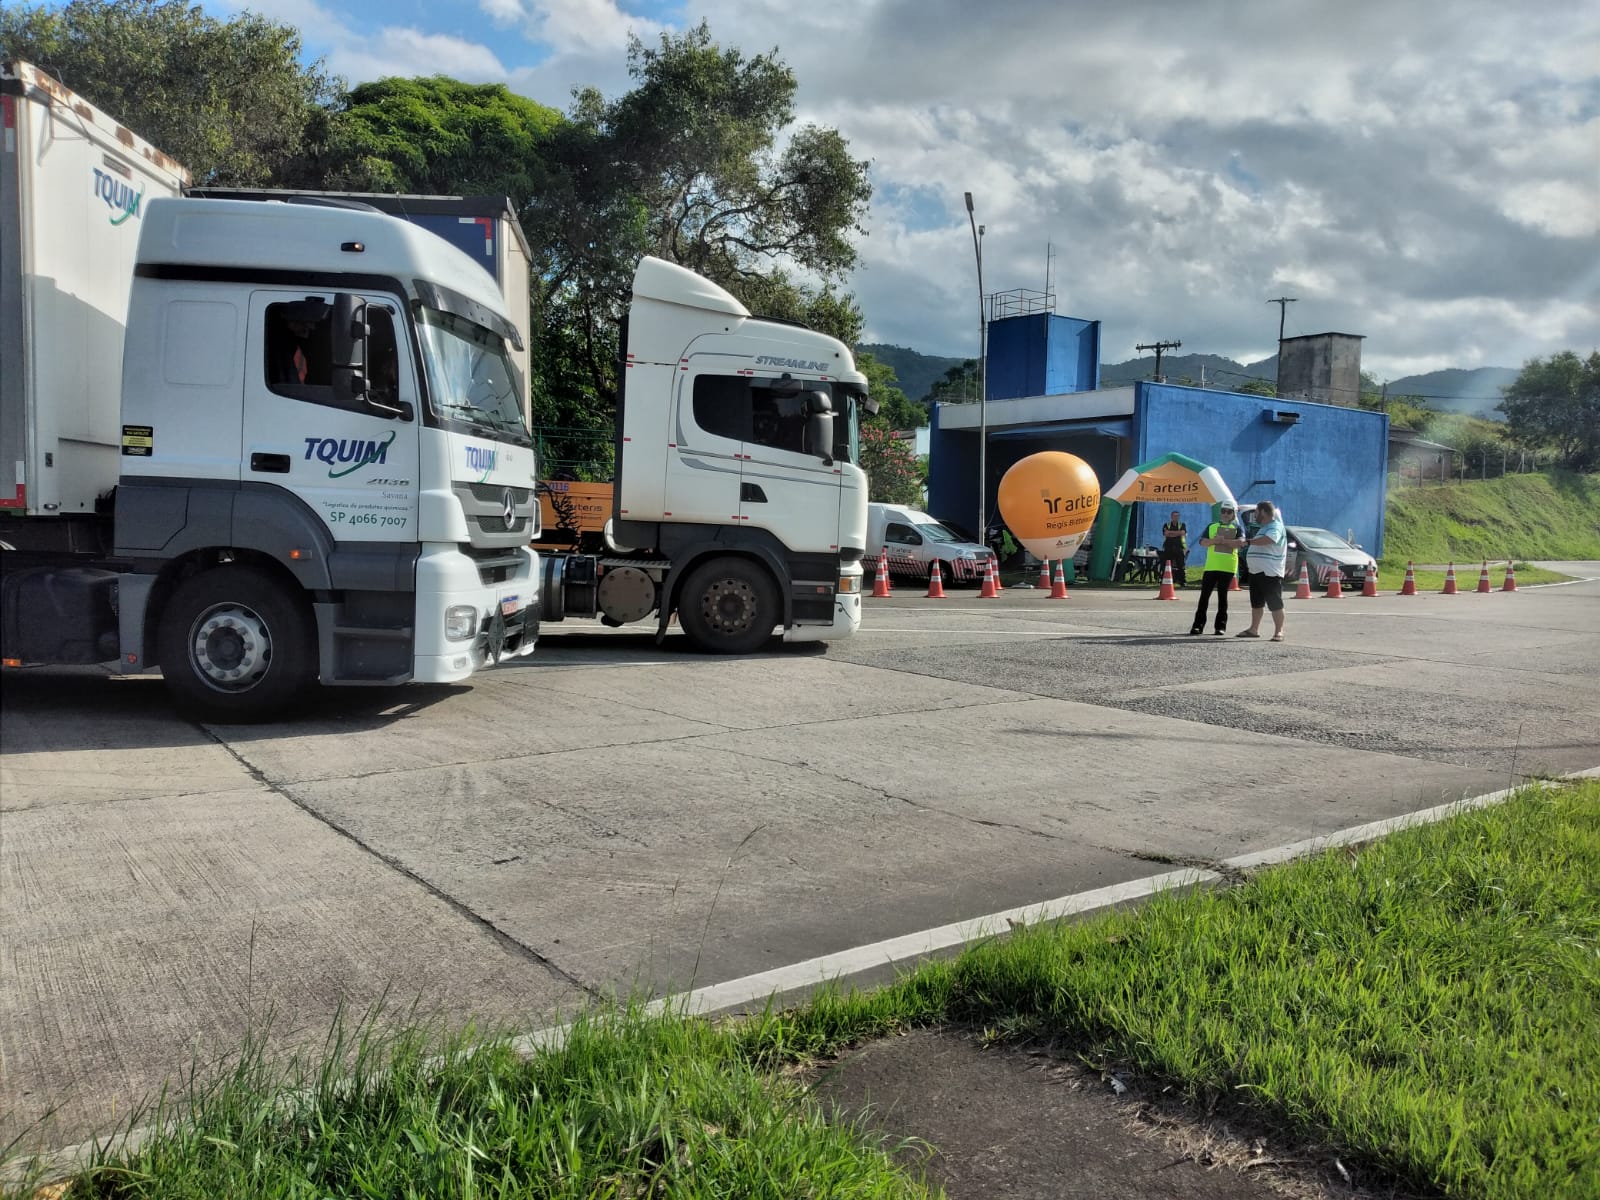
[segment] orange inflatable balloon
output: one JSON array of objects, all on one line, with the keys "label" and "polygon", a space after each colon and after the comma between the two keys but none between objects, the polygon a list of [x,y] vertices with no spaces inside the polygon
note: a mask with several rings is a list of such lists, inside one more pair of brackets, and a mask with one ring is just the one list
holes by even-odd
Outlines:
[{"label": "orange inflatable balloon", "polygon": [[1028,456],[1011,466],[1002,479],[998,491],[999,508],[1008,527],[1017,541],[1038,559],[1055,560],[1071,558],[1090,531],[1098,510],[1101,494],[1098,479],[1087,463],[1073,454],[1048,450]]}]

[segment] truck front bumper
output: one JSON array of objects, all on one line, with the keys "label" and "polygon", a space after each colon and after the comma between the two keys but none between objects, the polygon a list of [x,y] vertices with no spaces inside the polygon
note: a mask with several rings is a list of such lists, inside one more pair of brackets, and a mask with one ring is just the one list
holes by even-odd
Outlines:
[{"label": "truck front bumper", "polygon": [[835,597],[834,618],[831,624],[809,624],[792,626],[784,631],[782,640],[787,643],[830,641],[851,636],[859,630],[861,618],[861,588],[864,576],[862,566],[857,562],[842,565],[840,571],[840,585]]},{"label": "truck front bumper", "polygon": [[484,582],[477,563],[454,545],[426,544],[417,567],[416,625],[413,679],[420,683],[450,683],[466,679],[479,669],[533,653],[539,630],[539,566],[536,553],[526,547],[518,551],[520,562],[502,581]]}]

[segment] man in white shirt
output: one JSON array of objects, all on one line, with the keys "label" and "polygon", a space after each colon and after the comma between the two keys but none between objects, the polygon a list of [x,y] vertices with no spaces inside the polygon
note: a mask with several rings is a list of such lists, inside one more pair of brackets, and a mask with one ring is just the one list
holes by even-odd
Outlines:
[{"label": "man in white shirt", "polygon": [[1271,610],[1274,630],[1271,640],[1278,643],[1284,641],[1284,617],[1282,586],[1287,554],[1287,535],[1271,501],[1262,501],[1256,505],[1255,513],[1257,529],[1246,545],[1251,611],[1251,623],[1249,628],[1236,636],[1243,638],[1258,638],[1264,612]]}]

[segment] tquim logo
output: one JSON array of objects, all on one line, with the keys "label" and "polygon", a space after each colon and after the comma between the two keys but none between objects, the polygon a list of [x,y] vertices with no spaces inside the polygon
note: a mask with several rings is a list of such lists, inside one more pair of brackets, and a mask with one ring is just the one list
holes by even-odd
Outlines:
[{"label": "tquim logo", "polygon": [[328,479],[342,478],[365,466],[385,464],[388,447],[395,441],[396,432],[390,432],[387,438],[381,442],[371,439],[343,439],[307,437],[304,461],[315,459],[329,467]]},{"label": "tquim logo", "polygon": [[467,470],[478,473],[480,481],[486,479],[489,473],[497,467],[498,453],[497,448],[469,445],[464,446]]},{"label": "tquim logo", "polygon": [[131,217],[139,217],[143,193],[143,186],[136,191],[131,184],[99,168],[92,168],[94,179],[93,193],[104,201],[113,212],[109,223],[114,226],[122,224]]}]

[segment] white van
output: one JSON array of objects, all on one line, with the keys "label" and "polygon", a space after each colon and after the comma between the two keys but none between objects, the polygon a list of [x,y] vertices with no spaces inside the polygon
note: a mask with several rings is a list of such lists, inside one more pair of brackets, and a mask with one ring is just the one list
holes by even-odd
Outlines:
[{"label": "white van", "polygon": [[924,579],[930,578],[933,562],[939,561],[943,582],[980,581],[993,554],[989,548],[965,540],[925,512],[898,505],[871,503],[868,507],[867,554],[866,565],[871,569],[886,549],[891,576]]}]

